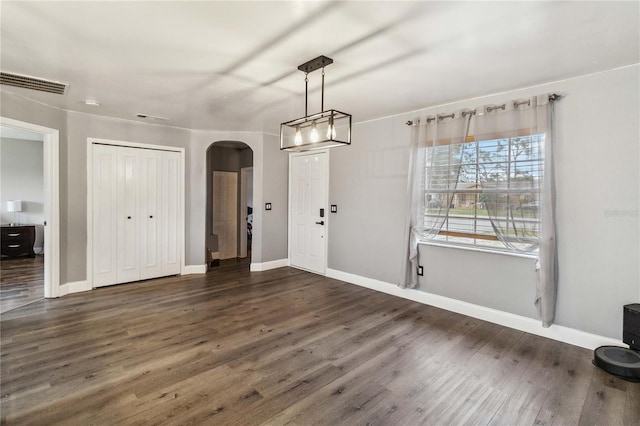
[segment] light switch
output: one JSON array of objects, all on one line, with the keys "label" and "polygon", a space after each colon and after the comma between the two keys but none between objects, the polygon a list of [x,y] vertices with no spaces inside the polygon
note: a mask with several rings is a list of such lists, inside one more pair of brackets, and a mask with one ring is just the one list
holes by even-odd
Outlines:
[{"label": "light switch", "polygon": [[272,204],[270,203],[265,203],[265,210],[272,210]]},{"label": "light switch", "polygon": [[330,212],[333,213],[337,213],[337,205],[331,205],[330,208]]}]

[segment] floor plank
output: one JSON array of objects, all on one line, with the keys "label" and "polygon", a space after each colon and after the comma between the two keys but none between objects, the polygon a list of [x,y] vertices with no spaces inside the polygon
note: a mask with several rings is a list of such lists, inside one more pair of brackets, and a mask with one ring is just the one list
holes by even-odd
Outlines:
[{"label": "floor plank", "polygon": [[44,255],[37,255],[33,258],[24,257],[18,258],[3,258],[0,262],[0,313],[4,313],[16,308],[20,307],[41,299],[44,297]]},{"label": "floor plank", "polygon": [[583,424],[638,425],[640,417],[640,386],[611,376],[593,366],[590,351],[291,268],[250,273],[247,262],[227,262],[203,275],[172,277],[110,287],[56,299],[45,299],[3,313],[0,317],[0,423],[5,424],[62,424],[192,425],[203,424],[274,425],[350,425],[489,424],[496,425]]}]

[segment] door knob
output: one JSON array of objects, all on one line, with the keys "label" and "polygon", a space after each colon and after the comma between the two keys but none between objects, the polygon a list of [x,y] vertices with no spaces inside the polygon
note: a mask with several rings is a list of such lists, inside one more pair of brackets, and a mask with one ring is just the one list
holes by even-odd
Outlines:
[{"label": "door knob", "polygon": [[315,223],[320,225],[324,225],[324,221],[319,221],[321,222],[315,222]]},{"label": "door knob", "polygon": [[127,219],[131,219],[131,216],[127,216]]},{"label": "door knob", "polygon": [[151,215],[148,217],[152,219],[154,217]]}]

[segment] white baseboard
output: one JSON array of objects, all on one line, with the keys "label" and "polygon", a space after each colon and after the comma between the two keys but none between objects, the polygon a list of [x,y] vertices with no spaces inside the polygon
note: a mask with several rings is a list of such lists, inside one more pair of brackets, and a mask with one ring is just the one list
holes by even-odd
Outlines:
[{"label": "white baseboard", "polygon": [[539,320],[478,305],[413,289],[403,289],[394,284],[332,269],[327,269],[326,276],[332,278],[410,300],[483,320],[544,337],[592,350],[600,346],[607,345],[625,346],[622,341],[555,324],[548,328],[543,328]]},{"label": "white baseboard", "polygon": [[63,284],[59,287],[58,298],[69,294],[87,291],[93,290],[89,282],[86,280],[82,281],[71,282]]},{"label": "white baseboard", "polygon": [[282,267],[289,266],[289,260],[285,258],[286,259],[281,259],[267,262],[259,263],[251,263],[250,267],[250,271],[264,271],[268,270]]},{"label": "white baseboard", "polygon": [[185,265],[182,271],[181,275],[198,274],[205,274],[207,271],[207,266],[203,264],[204,265]]}]

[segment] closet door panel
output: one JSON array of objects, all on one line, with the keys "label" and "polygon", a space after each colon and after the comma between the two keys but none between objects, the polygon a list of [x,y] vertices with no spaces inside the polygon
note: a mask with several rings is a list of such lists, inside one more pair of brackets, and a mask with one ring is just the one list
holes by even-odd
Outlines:
[{"label": "closet door panel", "polygon": [[141,269],[140,273],[141,279],[153,278],[161,275],[161,176],[160,172],[162,152],[150,150],[140,150],[140,212],[139,216],[140,230],[140,251]]},{"label": "closet door panel", "polygon": [[92,199],[93,221],[92,225],[93,237],[93,279],[92,286],[98,287],[115,283],[117,275],[117,239],[115,230],[117,229],[117,151],[109,146],[93,145],[93,165]]},{"label": "closet door panel", "polygon": [[168,275],[179,274],[181,271],[181,255],[183,242],[181,237],[179,224],[181,215],[180,208],[181,201],[182,175],[180,164],[180,154],[176,152],[163,152],[162,171],[162,186],[163,190],[162,213],[162,275]]},{"label": "closet door panel", "polygon": [[140,155],[138,149],[118,147],[117,207],[118,214],[117,233],[118,261],[117,283],[135,281],[140,279],[140,219],[139,215],[140,173]]}]

